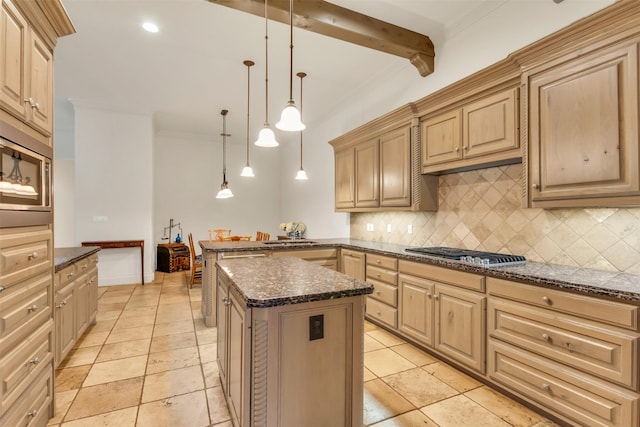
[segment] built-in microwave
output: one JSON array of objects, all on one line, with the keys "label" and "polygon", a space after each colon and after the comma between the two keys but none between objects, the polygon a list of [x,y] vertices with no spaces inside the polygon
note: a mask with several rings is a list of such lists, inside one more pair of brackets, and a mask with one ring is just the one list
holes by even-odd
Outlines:
[{"label": "built-in microwave", "polygon": [[37,152],[4,138],[0,136],[0,210],[17,211],[34,211],[51,212],[52,207],[51,192],[51,159]]}]

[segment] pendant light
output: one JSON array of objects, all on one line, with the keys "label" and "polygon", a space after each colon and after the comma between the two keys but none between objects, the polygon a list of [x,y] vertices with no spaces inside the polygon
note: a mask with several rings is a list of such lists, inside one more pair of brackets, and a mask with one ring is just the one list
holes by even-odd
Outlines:
[{"label": "pendant light", "polygon": [[220,191],[217,193],[216,198],[223,199],[229,198],[234,196],[232,192],[229,188],[228,183],[226,179],[226,137],[231,135],[226,134],[226,116],[229,110],[222,110],[221,114],[223,117],[223,131],[221,135],[223,136],[223,180]]},{"label": "pendant light", "polygon": [[268,7],[267,0],[265,0],[265,121],[263,129],[259,133],[258,139],[255,143],[256,146],[263,147],[276,147],[280,144],[275,140],[275,135],[271,128],[269,123],[268,102]]},{"label": "pendant light", "polygon": [[[300,168],[296,175],[295,180],[307,180],[308,178],[306,173],[303,168],[303,131],[300,131]],[[303,101],[302,80],[307,74],[303,72],[298,72],[297,75],[300,79],[300,116],[302,116]]]},{"label": "pendant light", "polygon": [[241,176],[246,177],[254,177],[254,173],[250,165],[249,158],[249,151],[250,147],[249,140],[249,129],[250,109],[249,111],[250,103],[250,69],[254,64],[254,62],[250,60],[246,60],[242,62],[247,68],[247,117],[246,140],[246,164],[241,172]]},{"label": "pendant light", "polygon": [[289,100],[286,107],[282,110],[280,121],[275,125],[278,129],[286,131],[301,131],[305,129],[305,126],[302,122],[300,113],[296,107],[293,98],[293,21],[293,0],[290,0],[290,57]]}]

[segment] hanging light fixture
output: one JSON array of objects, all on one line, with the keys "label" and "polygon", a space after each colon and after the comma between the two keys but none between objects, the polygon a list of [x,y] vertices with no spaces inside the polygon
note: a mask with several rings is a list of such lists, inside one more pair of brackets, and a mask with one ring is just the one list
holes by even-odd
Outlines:
[{"label": "hanging light fixture", "polygon": [[263,129],[259,133],[258,139],[255,143],[256,146],[263,147],[276,147],[280,144],[275,140],[275,135],[271,128],[269,123],[268,102],[268,4],[267,0],[265,0],[265,121]]},{"label": "hanging light fixture", "polygon": [[302,122],[300,113],[296,107],[293,98],[293,21],[293,0],[290,0],[290,72],[289,87],[290,91],[289,96],[289,100],[286,107],[282,110],[280,121],[275,125],[278,129],[286,131],[301,131],[305,129],[305,125]]},{"label": "hanging light fixture", "polygon": [[249,140],[249,129],[250,109],[249,111],[250,103],[250,69],[254,64],[254,62],[250,60],[246,60],[242,62],[247,68],[247,117],[246,140],[246,164],[241,172],[241,176],[248,177],[254,177],[254,173],[250,165],[249,158],[249,151],[250,147]]},{"label": "hanging light fixture", "polygon": [[223,180],[220,191],[217,193],[216,198],[222,199],[229,198],[234,196],[232,192],[229,187],[228,183],[226,179],[226,137],[231,135],[226,134],[226,116],[229,110],[222,110],[221,114],[223,117],[223,131],[221,134],[223,137]]},{"label": "hanging light fixture", "polygon": [[[308,178],[306,173],[303,168],[303,131],[300,131],[300,168],[296,175],[295,179],[300,180],[307,180]],[[302,80],[307,74],[303,72],[298,72],[297,75],[300,79],[300,116],[302,116],[303,101]]]}]

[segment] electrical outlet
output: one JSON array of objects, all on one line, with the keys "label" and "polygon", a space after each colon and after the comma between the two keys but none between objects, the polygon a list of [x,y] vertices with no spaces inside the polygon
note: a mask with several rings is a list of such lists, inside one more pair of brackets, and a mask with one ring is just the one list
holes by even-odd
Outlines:
[{"label": "electrical outlet", "polygon": [[387,224],[387,232],[390,233],[391,233],[392,229],[391,224]]},{"label": "electrical outlet", "polygon": [[409,234],[413,234],[413,225],[411,224],[409,224],[407,229],[407,233]]},{"label": "electrical outlet", "polygon": [[374,227],[373,223],[367,223],[366,228],[366,230],[372,232],[370,231],[374,231]]},{"label": "electrical outlet", "polygon": [[324,315],[319,315],[309,316],[309,341],[311,341],[324,338]]}]

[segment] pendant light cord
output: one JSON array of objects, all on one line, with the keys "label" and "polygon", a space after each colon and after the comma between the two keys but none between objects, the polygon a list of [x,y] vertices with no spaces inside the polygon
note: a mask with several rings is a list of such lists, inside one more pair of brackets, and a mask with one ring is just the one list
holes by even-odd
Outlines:
[{"label": "pendant light cord", "polygon": [[290,83],[290,95],[289,100],[293,102],[293,47],[294,49],[293,40],[293,0],[290,0]]},{"label": "pendant light cord", "polygon": [[[303,83],[302,81],[306,74],[302,72],[300,72],[296,74],[298,75],[296,76],[300,77],[300,112],[301,118],[302,120],[303,100]],[[302,171],[303,167],[303,131],[300,131],[300,168]]]},{"label": "pendant light cord", "polygon": [[268,4],[267,0],[265,0],[265,126],[268,126],[269,124],[268,93],[268,32]]},{"label": "pendant light cord", "polygon": [[251,61],[247,60],[243,62],[247,67],[247,114],[246,137],[246,166],[249,166],[249,148],[250,150],[249,136],[250,106],[250,68],[255,64]]},{"label": "pendant light cord", "polygon": [[223,183],[227,183],[226,176],[226,135],[227,137],[226,128],[226,116],[228,112],[228,110],[223,110],[222,109],[221,114],[223,117],[223,133],[221,134],[223,137]]}]

